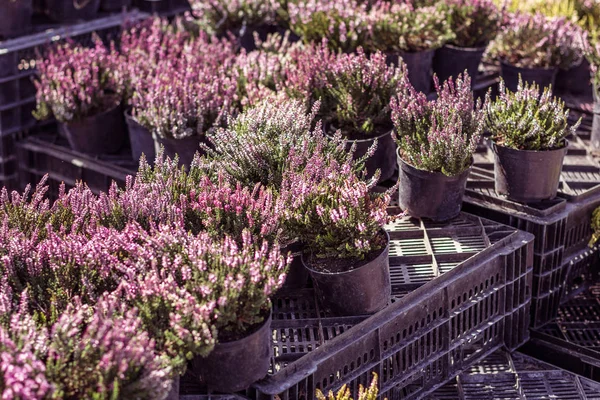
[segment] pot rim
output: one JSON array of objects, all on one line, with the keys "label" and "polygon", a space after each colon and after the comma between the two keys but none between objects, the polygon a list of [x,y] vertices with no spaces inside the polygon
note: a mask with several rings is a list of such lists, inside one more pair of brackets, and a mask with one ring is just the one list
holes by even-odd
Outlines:
[{"label": "pot rim", "polygon": [[[376,139],[381,139],[386,136],[392,134],[395,128],[391,128],[390,130],[378,136],[370,137],[372,138],[358,139],[350,139],[347,137],[342,133],[342,137],[346,142],[355,143],[361,143],[372,142]],[[335,137],[330,132],[330,130],[326,130],[325,135],[330,138],[331,138]],[[335,132],[339,129],[333,128]],[[333,125],[330,126],[333,127]]]},{"label": "pot rim", "polygon": [[497,144],[494,140],[490,139],[492,150],[497,147],[509,151],[522,153],[539,154],[547,153],[564,151],[568,149],[570,143],[567,139],[563,139],[565,140],[565,146],[562,147],[557,149],[541,150],[522,150],[511,148],[513,147],[504,146]]},{"label": "pot rim", "polygon": [[503,60],[500,60],[501,67],[502,66],[506,66],[510,68],[521,70],[536,71],[548,71],[557,72],[559,69],[559,67],[520,67],[512,64]]},{"label": "pot rim", "polygon": [[474,162],[473,156],[471,159],[471,162],[468,168],[464,170],[464,171],[457,175],[452,176],[448,176],[440,172],[433,172],[419,169],[407,162],[401,157],[399,153],[400,149],[399,146],[396,150],[397,159],[420,175],[425,175],[434,176],[439,179],[442,179],[447,181],[451,181],[460,180],[465,174],[469,174],[472,169]]},{"label": "pot rim", "polygon": [[[348,271],[338,272],[330,273],[332,272],[326,272],[318,271],[310,267],[306,261],[304,257],[304,253],[302,251],[301,256],[301,261],[304,267],[308,269],[311,274],[314,273],[314,274],[330,276],[340,276],[350,274],[369,266],[371,262],[369,262],[357,268]],[[376,257],[372,261],[372,262],[378,259],[384,254],[387,253],[389,254],[390,238],[389,234],[386,230],[382,228],[381,230],[385,235],[387,240],[386,245]]]},{"label": "pot rim", "polygon": [[399,50],[395,52],[391,52],[388,54],[397,55],[401,58],[403,54],[417,55],[415,54],[424,54],[433,53],[437,50],[444,46],[442,46],[432,49],[413,51]]},{"label": "pot rim", "polygon": [[114,111],[123,106],[122,101],[117,101],[114,105],[107,109],[101,112],[86,116],[80,119],[62,122],[64,124],[70,125],[73,124],[78,124],[83,122],[89,119],[96,118],[106,115]]},{"label": "pot rim", "polygon": [[468,52],[481,52],[486,50],[489,44],[489,42],[484,45],[485,46],[473,47],[463,47],[447,43],[443,46],[454,50],[458,50]]},{"label": "pot rim", "polygon": [[[273,308],[272,301],[269,308],[268,318],[265,318],[258,329],[249,335],[243,337],[239,339],[231,341],[217,341],[214,346],[218,346],[221,348],[235,347],[240,342],[259,335],[264,330],[271,325],[272,319]],[[204,358],[206,357],[201,357]]]}]

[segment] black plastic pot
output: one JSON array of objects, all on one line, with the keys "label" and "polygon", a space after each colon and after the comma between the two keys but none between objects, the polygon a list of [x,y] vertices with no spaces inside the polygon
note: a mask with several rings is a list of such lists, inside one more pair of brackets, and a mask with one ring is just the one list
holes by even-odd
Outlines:
[{"label": "black plastic pot", "polygon": [[450,177],[439,172],[431,172],[418,169],[408,164],[399,155],[397,156],[399,171],[399,207],[413,217],[429,219],[438,222],[442,222],[455,218],[461,212],[462,201],[470,168],[466,170],[459,175]]},{"label": "black plastic pot", "polygon": [[197,151],[202,152],[199,146],[203,139],[201,136],[193,136],[180,139],[163,138],[156,136],[154,137],[155,145],[155,150],[157,155],[161,144],[164,148],[164,155],[173,159],[177,154],[179,157],[179,164],[189,167]]},{"label": "black plastic pot", "polygon": [[98,12],[101,0],[45,0],[46,4],[46,14],[52,19],[58,22],[70,22],[80,20],[87,20],[95,18]]},{"label": "black plastic pot", "polygon": [[4,0],[0,7],[0,40],[3,38],[11,38],[28,32],[31,26],[31,20],[33,9],[33,4],[32,0]]},{"label": "black plastic pot", "polygon": [[513,92],[517,90],[520,74],[524,83],[530,83],[534,82],[542,88],[552,85],[554,89],[557,74],[558,72],[558,68],[521,68],[502,62],[501,63],[501,75],[504,80],[507,89]]},{"label": "black plastic pot", "polygon": [[76,121],[67,123],[61,123],[59,127],[63,132],[73,150],[94,155],[117,153],[121,148],[124,142],[126,135],[126,130],[123,115],[122,106],[118,105],[104,112],[86,118],[80,121]]},{"label": "black plastic pot", "polygon": [[276,33],[278,29],[277,26],[271,25],[262,25],[258,26],[243,26],[239,32],[240,38],[240,46],[248,52],[256,50],[256,45],[254,37],[254,33],[257,33],[261,41],[265,41],[269,33]]},{"label": "black plastic pot", "polygon": [[373,156],[367,159],[365,163],[365,167],[368,178],[372,177],[378,168],[381,172],[380,182],[390,179],[394,174],[396,167],[395,155],[396,151],[396,144],[392,136],[392,130],[374,138],[355,140],[347,139],[346,146],[348,150],[356,143],[356,148],[353,156],[354,160],[363,157],[371,147],[377,138],[377,147]]},{"label": "black plastic pot", "polygon": [[131,151],[133,160],[138,161],[143,153],[150,164],[153,164],[156,155],[155,150],[155,145],[154,140],[150,131],[135,120],[128,111],[125,111],[124,115],[127,124],[131,146]]},{"label": "black plastic pot", "polygon": [[390,302],[391,288],[389,269],[389,236],[386,231],[387,245],[375,259],[355,269],[346,272],[332,273],[318,271],[309,266],[303,254],[302,261],[309,272],[315,289],[316,294],[323,309],[328,315],[338,316],[354,315],[366,315],[373,314],[384,308]]},{"label": "black plastic pot", "polygon": [[433,70],[440,82],[444,82],[450,77],[455,78],[466,70],[471,78],[471,85],[473,88],[478,72],[478,68],[486,48],[486,46],[477,48],[467,48],[459,47],[448,44],[436,50],[433,62]]},{"label": "black plastic pot", "polygon": [[401,58],[407,66],[409,81],[416,90],[428,94],[431,92],[432,76],[432,70],[433,58],[435,54],[435,50],[427,50],[429,51],[415,52],[406,52],[399,54],[388,54],[386,60],[388,64],[399,65],[399,58]]},{"label": "black plastic pot", "polygon": [[567,93],[575,95],[580,95],[591,96],[593,87],[591,80],[591,71],[589,62],[584,58],[580,64],[567,70],[559,69],[556,79],[556,92],[561,93]]},{"label": "black plastic pot", "polygon": [[298,242],[280,249],[285,256],[289,252],[291,252],[292,260],[288,270],[284,284],[280,290],[283,291],[297,289],[306,287],[308,281],[309,273],[302,262],[301,257],[303,246]]},{"label": "black plastic pot", "polygon": [[123,8],[129,8],[131,5],[132,0],[101,0],[100,6],[100,10],[107,12],[117,12],[123,10]]},{"label": "black plastic pot", "polygon": [[272,349],[271,336],[271,314],[258,330],[244,338],[230,342],[221,342],[215,345],[214,349],[206,358],[198,357],[194,358],[192,362],[194,371],[198,372],[203,382],[209,390],[224,393],[232,393],[247,389],[250,385],[266,376],[270,365]]},{"label": "black plastic pot", "polygon": [[507,147],[499,146],[492,142],[492,149],[494,156],[495,189],[498,194],[506,196],[510,200],[522,203],[530,203],[553,199],[557,193],[563,161],[568,145],[560,149],[544,151],[537,151],[517,150]]}]

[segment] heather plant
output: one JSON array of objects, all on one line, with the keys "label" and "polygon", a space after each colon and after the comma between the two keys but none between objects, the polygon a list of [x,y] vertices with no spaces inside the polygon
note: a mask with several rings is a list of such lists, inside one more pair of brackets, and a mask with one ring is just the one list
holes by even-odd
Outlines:
[{"label": "heather plant", "polygon": [[415,168],[431,172],[440,172],[448,176],[456,176],[469,168],[483,129],[484,117],[481,103],[474,100],[469,77],[466,73],[455,80],[449,79],[440,86],[437,76],[434,79],[437,96],[436,100],[428,102],[425,94],[416,91],[405,78],[401,83],[398,95],[391,100],[392,118],[397,136],[400,157]]},{"label": "heather plant", "polygon": [[599,238],[600,240],[600,207],[599,207],[594,210],[592,214],[591,221],[592,236],[589,242],[589,247],[594,247],[597,242]]},{"label": "heather plant", "polygon": [[489,51],[491,56],[503,62],[522,68],[557,68],[568,69],[572,66],[578,64],[583,57],[586,46],[586,36],[580,27],[564,18],[553,18],[547,17],[540,13],[534,14],[513,14],[509,15],[506,22],[490,46]]},{"label": "heather plant", "polygon": [[46,376],[54,385],[53,398],[72,399],[96,399],[100,400],[119,399],[161,399],[166,397],[171,387],[171,370],[165,361],[154,350],[154,343],[143,329],[141,320],[134,309],[130,309],[105,295],[93,308],[79,303],[75,298],[51,329],[46,365]]},{"label": "heather plant", "polygon": [[366,24],[368,32],[364,47],[365,51],[372,52],[379,50],[385,53],[412,52],[417,52],[436,49],[455,38],[451,28],[450,11],[447,5],[441,2],[425,7],[416,7],[409,3],[397,2],[388,2],[379,0],[369,11]]},{"label": "heather plant", "polygon": [[599,68],[600,64],[600,41],[597,34],[594,34],[592,40],[590,40],[590,44],[586,53],[586,57],[590,64],[591,70],[591,79],[596,91],[597,91],[600,86],[600,72]]},{"label": "heather plant", "polygon": [[[226,129],[219,129],[210,137],[211,147],[206,149],[208,159],[222,169],[231,182],[238,182],[251,189],[258,183],[272,189],[276,194],[280,190],[284,175],[290,167],[291,158],[290,154],[294,154],[299,169],[316,153],[327,154],[341,162],[351,162],[352,152],[347,151],[343,141],[339,138],[328,141],[322,131],[321,123],[315,120],[321,103],[314,103],[311,113],[306,113],[304,104],[298,100],[288,100],[281,103],[264,102],[257,106],[242,113],[236,119],[231,119]],[[364,167],[364,160],[358,160],[352,164],[353,172],[358,174]]]},{"label": "heather plant", "polygon": [[58,45],[50,50],[36,65],[38,70],[38,78],[35,80],[37,107],[33,114],[38,119],[56,118],[59,122],[66,122],[77,121],[106,111],[118,105],[121,101],[125,85],[119,66],[119,57],[113,46],[107,48],[98,37],[94,37],[94,47],[88,48],[69,42]]},{"label": "heather plant", "polygon": [[499,29],[501,21],[501,13],[492,0],[445,0],[450,8],[451,28],[456,37],[448,42],[459,47],[481,47],[487,45],[490,41],[494,39]]},{"label": "heather plant", "polygon": [[[385,247],[386,242],[381,233],[382,228],[389,220],[386,210],[391,198],[390,194],[394,189],[382,194],[370,191],[380,177],[377,172],[368,184],[352,173],[352,163],[349,159],[342,163],[324,152],[316,151],[307,159],[299,152],[290,154],[290,166],[284,175],[279,200],[282,205],[284,224],[288,232],[292,232],[305,245],[308,252],[317,259],[345,259],[362,260],[368,255]],[[337,138],[341,137],[338,131]]]},{"label": "heather plant", "polygon": [[325,70],[321,85],[315,86],[312,92],[312,99],[321,101],[320,117],[328,124],[341,130],[344,135],[351,139],[360,139],[379,135],[390,129],[391,121],[389,115],[389,106],[390,100],[396,93],[399,81],[406,72],[404,64],[399,68],[386,65],[386,56],[379,51],[367,57],[360,46],[355,54],[342,54]]},{"label": "heather plant", "polygon": [[[378,377],[376,373],[373,373],[373,378],[369,387],[366,388],[359,384],[358,395],[357,400],[377,400],[378,394],[379,393],[378,386]],[[353,400],[350,389],[345,384],[335,395],[331,390],[326,397],[318,388],[316,394],[317,400]]]},{"label": "heather plant", "polygon": [[354,0],[290,0],[288,4],[288,12],[291,30],[302,38],[305,43],[315,42],[320,44],[325,38],[331,50],[338,51],[351,52],[364,43],[366,36],[365,18],[366,14],[366,5]]},{"label": "heather plant", "polygon": [[486,109],[486,128],[491,134],[492,140],[498,145],[519,150],[541,151],[561,148],[566,145],[566,138],[575,132],[581,121],[570,127],[568,121],[569,110],[565,108],[565,102],[551,95],[551,88],[547,88],[541,93],[538,85],[524,83],[520,79],[516,93],[505,88],[504,81],[500,81],[499,94],[495,101],[489,101],[489,93]]},{"label": "heather plant", "polygon": [[190,0],[193,16],[197,18],[196,23],[204,30],[212,34],[219,33],[223,33],[228,31],[237,32],[244,27],[264,25],[274,25],[281,8],[281,3],[277,0]]}]

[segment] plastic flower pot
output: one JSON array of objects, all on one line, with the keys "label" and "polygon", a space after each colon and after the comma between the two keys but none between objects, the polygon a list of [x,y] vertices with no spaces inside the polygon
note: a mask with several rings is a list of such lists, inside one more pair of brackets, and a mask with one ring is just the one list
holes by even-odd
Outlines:
[{"label": "plastic flower pot", "polygon": [[401,58],[407,66],[408,72],[408,77],[411,84],[416,90],[428,94],[431,92],[432,82],[432,70],[433,58],[435,54],[435,50],[426,50],[428,51],[414,52],[403,52],[398,55],[390,54],[388,55],[386,60],[388,64],[399,65],[399,58]]},{"label": "plastic flower pot", "polygon": [[418,169],[404,161],[398,153],[397,158],[399,170],[399,207],[414,218],[426,218],[438,222],[448,221],[458,216],[461,210],[462,202],[468,176],[470,172],[470,167],[457,176],[448,176],[440,172],[432,172]]},{"label": "plastic flower pot", "polygon": [[284,284],[280,290],[284,292],[288,290],[298,289],[306,287],[308,281],[309,273],[302,262],[301,257],[303,246],[299,243],[294,243],[281,249],[283,255],[290,252],[292,257],[292,261],[288,269]]},{"label": "plastic flower pot", "polygon": [[591,71],[589,62],[584,58],[581,63],[566,70],[559,69],[556,79],[556,92],[563,93],[568,93],[576,95],[582,95],[591,96],[593,87],[591,81]]},{"label": "plastic flower pot", "polygon": [[181,139],[165,138],[155,136],[154,138],[156,155],[157,154],[161,145],[164,147],[164,155],[173,159],[177,154],[179,158],[179,164],[189,168],[196,152],[201,150],[199,146],[203,139],[201,136],[192,136]]},{"label": "plastic flower pot", "polygon": [[122,108],[119,104],[112,108],[101,113],[76,121],[65,123],[61,123],[60,126],[72,149],[79,152],[97,155],[104,154],[113,154],[118,152],[121,148],[124,142],[126,131]]},{"label": "plastic flower pot", "polygon": [[389,269],[389,234],[384,231],[387,243],[384,249],[373,259],[354,269],[343,272],[325,272],[312,266],[309,258],[303,253],[302,262],[309,272],[318,298],[323,310],[329,315],[333,316],[366,315],[373,314],[384,308],[390,302],[391,288]]},{"label": "plastic flower pot", "polygon": [[356,140],[346,139],[346,149],[350,149],[355,143],[356,147],[353,159],[357,159],[363,157],[374,143],[377,139],[377,147],[373,156],[367,159],[365,163],[365,167],[368,178],[372,177],[377,169],[381,170],[380,182],[390,179],[394,174],[396,167],[395,155],[396,149],[396,144],[392,136],[392,130],[388,132],[373,138],[362,139]]},{"label": "plastic flower pot", "polygon": [[52,19],[58,22],[70,22],[80,20],[87,20],[95,18],[98,12],[101,0],[45,0],[46,4],[46,14]]},{"label": "plastic flower pot", "polygon": [[0,38],[9,38],[17,36],[27,32],[31,26],[31,20],[33,9],[33,4],[32,0],[9,0],[4,2],[3,0],[0,11]]},{"label": "plastic flower pot", "polygon": [[521,75],[523,83],[530,83],[534,82],[540,86],[540,88],[549,87],[551,84],[553,88],[556,80],[556,76],[558,72],[558,68],[521,68],[502,62],[501,63],[501,75],[504,80],[507,89],[514,92],[517,90],[519,79],[519,75]]},{"label": "plastic flower pot", "polygon": [[124,9],[122,8],[129,8],[131,5],[131,0],[101,0],[100,6],[100,10],[102,11],[109,12],[118,12],[122,10]]},{"label": "plastic flower pot", "polygon": [[131,146],[131,151],[133,160],[138,161],[143,153],[147,161],[152,165],[156,156],[154,139],[150,131],[135,120],[131,115],[129,111],[125,111],[124,115],[127,124]]},{"label": "plastic flower pot", "polygon": [[265,41],[268,34],[277,32],[277,27],[273,25],[261,25],[257,26],[244,26],[240,29],[239,36],[240,46],[248,52],[256,50],[256,45],[254,37],[254,32],[258,33],[258,35],[261,41]]},{"label": "plastic flower pot", "polygon": [[471,85],[473,88],[478,72],[478,68],[484,53],[487,46],[475,48],[471,48],[459,47],[448,44],[436,50],[433,62],[433,70],[439,78],[440,82],[444,82],[450,77],[455,78],[466,70],[471,78]]},{"label": "plastic flower pot", "polygon": [[270,365],[272,349],[271,336],[271,312],[262,325],[245,337],[238,340],[221,342],[217,343],[211,353],[206,357],[197,357],[193,359],[192,364],[194,371],[198,372],[203,382],[209,390],[224,393],[232,393],[247,389],[250,385],[266,376]]},{"label": "plastic flower pot", "polygon": [[564,157],[567,151],[568,143],[562,148],[553,150],[540,151],[518,150],[498,145],[492,142],[492,149],[494,156],[495,189],[498,194],[506,196],[510,200],[522,203],[530,203],[554,199],[557,193]]}]

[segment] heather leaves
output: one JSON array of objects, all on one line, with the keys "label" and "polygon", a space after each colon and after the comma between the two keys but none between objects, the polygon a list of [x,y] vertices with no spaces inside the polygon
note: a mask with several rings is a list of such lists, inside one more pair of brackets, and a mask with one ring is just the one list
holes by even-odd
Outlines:
[{"label": "heather leaves", "polygon": [[499,145],[519,150],[530,150],[539,151],[557,149],[566,146],[566,137],[575,133],[580,121],[569,127],[568,120],[569,109],[565,109],[564,101],[552,97],[551,88],[545,88],[541,93],[538,85],[523,83],[520,79],[517,91],[513,93],[506,88],[502,80],[500,84],[499,95],[494,102],[487,101],[486,111],[486,128],[491,134],[491,138]]}]

